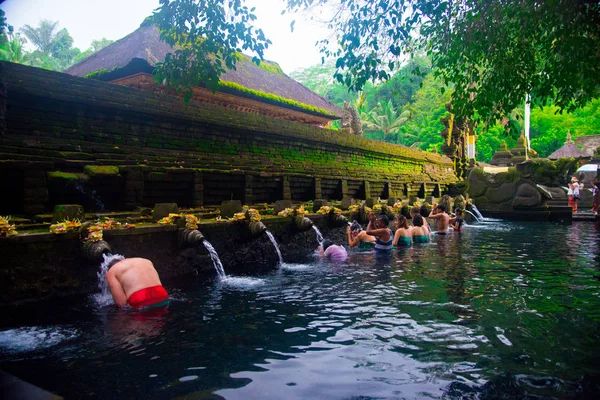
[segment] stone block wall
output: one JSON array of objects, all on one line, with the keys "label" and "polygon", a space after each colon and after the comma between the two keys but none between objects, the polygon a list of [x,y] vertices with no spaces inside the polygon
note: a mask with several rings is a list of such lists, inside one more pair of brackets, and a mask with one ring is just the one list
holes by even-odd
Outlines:
[{"label": "stone block wall", "polygon": [[[0,106],[0,125],[6,125],[0,132],[0,174],[24,177],[10,180],[9,188],[20,201],[0,205],[0,212],[31,214],[51,209],[54,203],[65,202],[59,197],[80,196],[90,209],[99,202],[109,209],[129,209],[139,205],[151,206],[157,202],[176,202],[183,206],[219,204],[222,200],[237,199],[247,203],[263,203],[286,198],[301,201],[317,198],[338,199],[345,197],[403,197],[425,185],[444,185],[456,181],[450,160],[442,156],[400,146],[369,140],[330,130],[193,102],[187,105],[178,97],[130,88],[0,61],[0,93],[4,93]],[[87,166],[114,166],[118,168],[90,175]]]}]

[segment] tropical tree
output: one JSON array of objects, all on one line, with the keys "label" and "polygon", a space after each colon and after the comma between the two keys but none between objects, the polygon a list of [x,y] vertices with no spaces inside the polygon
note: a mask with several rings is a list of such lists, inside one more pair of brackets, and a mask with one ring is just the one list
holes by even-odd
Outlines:
[{"label": "tropical tree", "polygon": [[265,36],[261,29],[257,29],[252,25],[255,20],[254,9],[244,5],[245,0],[160,0],[160,6],[147,22],[160,26],[162,39],[172,46],[178,49],[167,55],[164,62],[157,65],[155,69],[155,75],[159,81],[166,81],[168,87],[184,90],[186,99],[191,98],[191,88],[202,82],[210,89],[217,89],[219,82],[219,77],[227,69],[234,69],[241,51],[256,53],[253,62],[260,64],[264,51],[271,43]]},{"label": "tropical tree", "polygon": [[111,40],[106,38],[102,38],[97,40],[92,40],[90,47],[91,52],[94,53],[113,43],[113,40]]},{"label": "tropical tree", "polygon": [[33,27],[29,25],[26,25],[20,30],[27,38],[39,51],[48,55],[52,55],[55,51],[57,47],[57,31],[58,21],[41,20],[38,27]]},{"label": "tropical tree", "polygon": [[7,39],[4,43],[0,44],[0,60],[13,62],[16,63],[25,63],[26,59],[26,53],[23,46],[25,43],[27,41],[18,34],[13,34],[12,32],[7,35]]},{"label": "tropical tree", "polygon": [[[462,116],[485,121],[495,121],[519,106],[528,92],[534,105],[543,105],[549,98],[562,110],[572,111],[600,95],[600,70],[597,66],[600,55],[600,3],[596,0],[558,0],[552,1],[518,0],[286,0],[290,11],[305,10],[328,4],[335,10],[327,24],[336,34],[334,40],[324,39],[320,47],[323,54],[336,60],[335,79],[358,92],[369,81],[386,81],[403,65],[407,57],[427,52],[444,84],[455,84],[454,111]],[[178,44],[183,49],[168,59],[159,69],[159,75],[184,86],[194,85],[200,80],[214,84],[224,69],[235,65],[232,54],[239,50],[255,51],[259,58],[269,42],[259,30],[255,30],[251,24],[255,17],[242,0],[228,0],[223,4],[216,0],[163,0],[154,18],[165,31],[164,37],[171,44]],[[414,67],[415,74],[423,74],[419,67]]]},{"label": "tropical tree", "polygon": [[408,121],[410,115],[408,111],[400,112],[395,108],[392,101],[388,100],[387,102],[379,102],[375,108],[368,112],[363,112],[361,115],[361,121],[366,132],[382,132],[384,139],[390,139],[392,135],[396,134],[401,126]]}]

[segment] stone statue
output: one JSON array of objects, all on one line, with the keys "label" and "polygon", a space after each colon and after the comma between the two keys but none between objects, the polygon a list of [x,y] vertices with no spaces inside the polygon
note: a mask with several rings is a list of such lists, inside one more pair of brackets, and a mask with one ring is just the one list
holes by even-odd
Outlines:
[{"label": "stone statue", "polygon": [[348,113],[350,117],[350,127],[351,131],[354,135],[361,136],[363,135],[362,125],[356,108],[348,103],[349,102],[344,102],[344,108]]}]

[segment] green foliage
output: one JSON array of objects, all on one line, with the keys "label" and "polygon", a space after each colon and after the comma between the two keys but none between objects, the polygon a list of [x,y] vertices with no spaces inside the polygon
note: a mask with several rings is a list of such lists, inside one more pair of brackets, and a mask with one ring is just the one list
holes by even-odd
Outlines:
[{"label": "green foliage", "polygon": [[247,88],[237,83],[226,81],[219,81],[219,87],[229,88],[239,92],[249,94],[260,98],[269,100],[277,103],[281,103],[313,112],[318,114],[329,115],[333,115],[330,111],[307,104],[301,103],[297,101],[272,94]]},{"label": "green foliage", "polygon": [[86,78],[97,78],[103,74],[107,73],[109,71],[106,69],[102,69],[100,70],[94,71],[90,73],[85,75]]},{"label": "green foliage", "polygon": [[530,135],[531,139],[531,146],[538,152],[541,157],[545,157],[564,145],[567,132],[569,129],[574,140],[578,136],[584,136],[600,134],[600,99],[595,99],[582,108],[578,109],[571,113],[559,113],[559,108],[555,106],[550,106],[540,110],[532,110]]},{"label": "green foliage", "polygon": [[263,53],[270,43],[260,29],[256,29],[252,24],[255,19],[254,8],[250,9],[244,5],[244,0],[160,0],[160,6],[147,23],[156,24],[161,30],[161,38],[176,49],[173,53],[167,55],[164,62],[156,65],[155,78],[160,82],[166,82],[167,87],[184,91],[186,100],[191,97],[191,89],[201,83],[213,91],[219,86],[219,77],[227,69],[235,69],[237,54],[243,51],[253,52],[259,55],[252,60],[259,66]]},{"label": "green foliage", "polygon": [[368,132],[382,132],[385,138],[397,132],[402,125],[408,120],[408,112],[398,112],[390,99],[386,102],[379,102],[375,108],[368,112],[363,112],[361,115],[361,121],[364,126],[364,130]]},{"label": "green foliage", "polygon": [[88,165],[84,167],[84,173],[91,177],[95,176],[96,175],[118,175],[119,173],[119,168],[116,166],[102,166],[92,165]]},{"label": "green foliage", "polygon": [[[600,71],[597,67],[600,36],[597,29],[600,24],[600,5],[597,1],[587,0],[576,2],[561,0],[540,2],[535,0],[434,1],[422,0],[399,1],[361,0],[339,0],[336,5],[336,12],[327,25],[338,33],[333,44],[327,39],[320,41],[321,53],[336,60],[336,80],[356,90],[362,89],[368,81],[376,82],[389,79],[390,72],[400,67],[404,58],[425,51],[431,56],[438,76],[447,84],[455,85],[454,110],[459,115],[489,122],[500,118],[519,106],[527,93],[531,94],[534,105],[540,105],[550,98],[560,109],[572,111],[600,95]],[[331,0],[288,0],[288,8],[293,11],[331,3]],[[417,75],[422,75],[422,70],[414,68]]]}]

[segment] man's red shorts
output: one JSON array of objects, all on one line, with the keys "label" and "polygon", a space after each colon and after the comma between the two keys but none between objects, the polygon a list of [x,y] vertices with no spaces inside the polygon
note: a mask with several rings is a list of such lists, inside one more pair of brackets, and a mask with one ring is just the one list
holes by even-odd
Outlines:
[{"label": "man's red shorts", "polygon": [[163,286],[159,285],[157,286],[151,287],[139,290],[131,295],[128,300],[128,304],[133,308],[140,309],[150,307],[156,307],[165,306],[169,304],[169,298],[167,293]]}]

